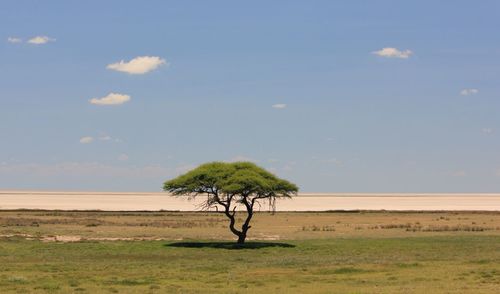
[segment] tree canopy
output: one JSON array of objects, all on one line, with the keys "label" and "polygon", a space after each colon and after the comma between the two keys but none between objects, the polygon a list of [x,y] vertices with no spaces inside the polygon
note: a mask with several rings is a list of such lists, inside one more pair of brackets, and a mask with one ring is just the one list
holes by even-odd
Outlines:
[{"label": "tree canopy", "polygon": [[[220,162],[210,162],[202,165],[174,179],[164,182],[163,189],[175,195],[185,195],[191,197],[195,197],[201,194],[207,195],[207,200],[203,202],[201,208],[206,209],[214,207],[222,207],[225,214],[230,220],[230,228],[233,233],[239,237],[238,242],[243,243],[246,237],[246,233],[250,227],[249,223],[253,215],[255,204],[261,205],[260,201],[268,201],[273,210],[276,198],[290,198],[298,192],[298,187],[294,184],[286,180],[279,178],[262,168],[250,162],[236,162],[232,163]],[[235,228],[235,220],[234,216],[238,205],[242,205],[246,208],[247,214],[247,218],[240,231]]]}]

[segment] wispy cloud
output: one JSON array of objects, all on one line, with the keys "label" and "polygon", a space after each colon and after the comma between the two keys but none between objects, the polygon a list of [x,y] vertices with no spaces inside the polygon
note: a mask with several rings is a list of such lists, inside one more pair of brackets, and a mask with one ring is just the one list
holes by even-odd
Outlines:
[{"label": "wispy cloud", "polygon": [[371,53],[382,57],[391,58],[397,58],[406,59],[410,57],[413,53],[411,50],[404,50],[402,51],[396,48],[391,47],[387,47],[376,51],[374,51]]},{"label": "wispy cloud", "polygon": [[162,65],[168,65],[165,59],[155,56],[141,56],[133,59],[127,62],[123,60],[119,62],[107,65],[107,69],[113,70],[121,72],[125,72],[131,74],[144,74],[153,70],[157,68]]},{"label": "wispy cloud", "polygon": [[87,136],[83,137],[80,139],[80,143],[84,144],[88,144],[94,142],[94,141],[113,142],[119,143],[122,142],[120,139],[114,138],[110,136],[106,135],[102,135],[100,136],[95,136],[97,137],[91,136]]},{"label": "wispy cloud", "polygon": [[80,138],[79,142],[82,144],[89,144],[93,142],[94,140],[94,138],[90,136],[86,136],[81,138]]},{"label": "wispy cloud", "polygon": [[294,170],[297,164],[297,162],[293,161],[289,161],[287,162],[286,162],[284,166],[281,169],[281,171],[285,172],[289,172]]},{"label": "wispy cloud", "polygon": [[470,88],[468,89],[464,89],[460,91],[460,95],[464,96],[475,95],[479,93],[479,90],[474,88]]},{"label": "wispy cloud", "polygon": [[337,166],[343,166],[343,162],[340,160],[336,158],[329,158],[331,159],[327,159],[326,162],[327,163],[333,164]]},{"label": "wispy cloud", "polygon": [[45,44],[49,42],[53,42],[57,40],[56,39],[48,37],[49,36],[37,36],[28,40],[28,43],[32,44],[37,45]]},{"label": "wispy cloud", "polygon": [[142,178],[159,178],[164,179],[165,177],[177,175],[195,167],[188,165],[183,165],[168,167],[155,164],[140,166],[119,166],[109,165],[97,162],[60,162],[62,163],[50,164],[23,163],[0,165],[0,175],[12,175],[44,177],[53,177],[56,179],[67,176],[89,176],[96,179],[101,178],[127,178],[131,179]]},{"label": "wispy cloud", "polygon": [[482,133],[487,134],[491,134],[495,131],[491,128],[484,128],[480,131],[482,131]]},{"label": "wispy cloud", "polygon": [[465,177],[466,175],[466,171],[462,170],[458,170],[453,172],[452,173],[451,175],[455,177]]},{"label": "wispy cloud", "polygon": [[112,137],[106,134],[107,133],[102,133],[97,137],[95,138],[99,140],[100,141],[109,142],[113,142],[120,143],[123,141],[121,139]]},{"label": "wispy cloud", "polygon": [[131,100],[131,97],[128,95],[115,93],[111,93],[107,95],[107,96],[99,98],[93,98],[88,101],[92,104],[99,105],[119,105],[127,102]]},{"label": "wispy cloud", "polygon": [[13,37],[8,37],[7,40],[7,42],[12,43],[21,43],[22,41],[22,39],[21,38]]},{"label": "wispy cloud", "polygon": [[129,158],[130,157],[126,154],[121,154],[118,156],[118,160],[121,161],[127,161]]},{"label": "wispy cloud", "polygon": [[272,105],[273,108],[278,109],[283,109],[287,107],[287,105],[285,104],[276,104]]},{"label": "wispy cloud", "polygon": [[253,162],[257,162],[259,161],[252,158],[242,155],[238,155],[228,160],[225,161],[228,162],[248,162],[246,161]]}]

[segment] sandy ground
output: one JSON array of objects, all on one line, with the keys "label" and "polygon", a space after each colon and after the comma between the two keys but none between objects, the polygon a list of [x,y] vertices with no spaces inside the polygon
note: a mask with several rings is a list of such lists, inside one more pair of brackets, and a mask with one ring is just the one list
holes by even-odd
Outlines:
[{"label": "sandy ground", "polygon": [[[291,199],[277,201],[277,211],[316,211],[339,210],[473,210],[500,211],[500,194],[367,194],[325,193],[321,194],[303,193]],[[200,200],[190,201],[180,197],[172,197],[167,193],[141,193],[97,192],[60,192],[38,191],[0,191],[0,209],[7,210],[16,209],[79,210],[134,211],[158,210],[187,211],[197,210],[195,205],[205,197],[200,196]],[[263,204],[261,209],[266,211],[267,205]]]}]

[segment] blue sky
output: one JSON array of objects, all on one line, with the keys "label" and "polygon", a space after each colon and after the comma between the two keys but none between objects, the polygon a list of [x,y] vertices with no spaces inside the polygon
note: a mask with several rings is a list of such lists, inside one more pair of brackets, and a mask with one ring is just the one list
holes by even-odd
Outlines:
[{"label": "blue sky", "polygon": [[500,192],[500,34],[500,1],[120,1],[1,1],[0,11],[0,189],[90,190],[109,191],[159,191],[163,181],[204,162],[216,160],[251,160],[281,176],[297,183],[303,192]]}]

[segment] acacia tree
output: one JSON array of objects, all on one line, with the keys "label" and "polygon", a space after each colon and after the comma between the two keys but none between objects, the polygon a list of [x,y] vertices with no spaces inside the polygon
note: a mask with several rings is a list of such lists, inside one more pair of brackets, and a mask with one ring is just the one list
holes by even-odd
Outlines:
[{"label": "acacia tree", "polygon": [[[170,192],[174,195],[186,196],[192,199],[206,194],[206,198],[199,207],[204,210],[208,210],[212,208],[221,209],[229,219],[229,230],[238,237],[237,244],[244,244],[256,206],[269,205],[269,209],[274,211],[276,198],[290,198],[298,193],[298,187],[294,184],[279,178],[267,171],[250,162],[236,162],[232,163],[218,162],[210,162],[202,165],[174,179],[164,182],[163,190]],[[236,227],[236,216],[238,206],[246,209],[246,217],[240,229]]]}]

